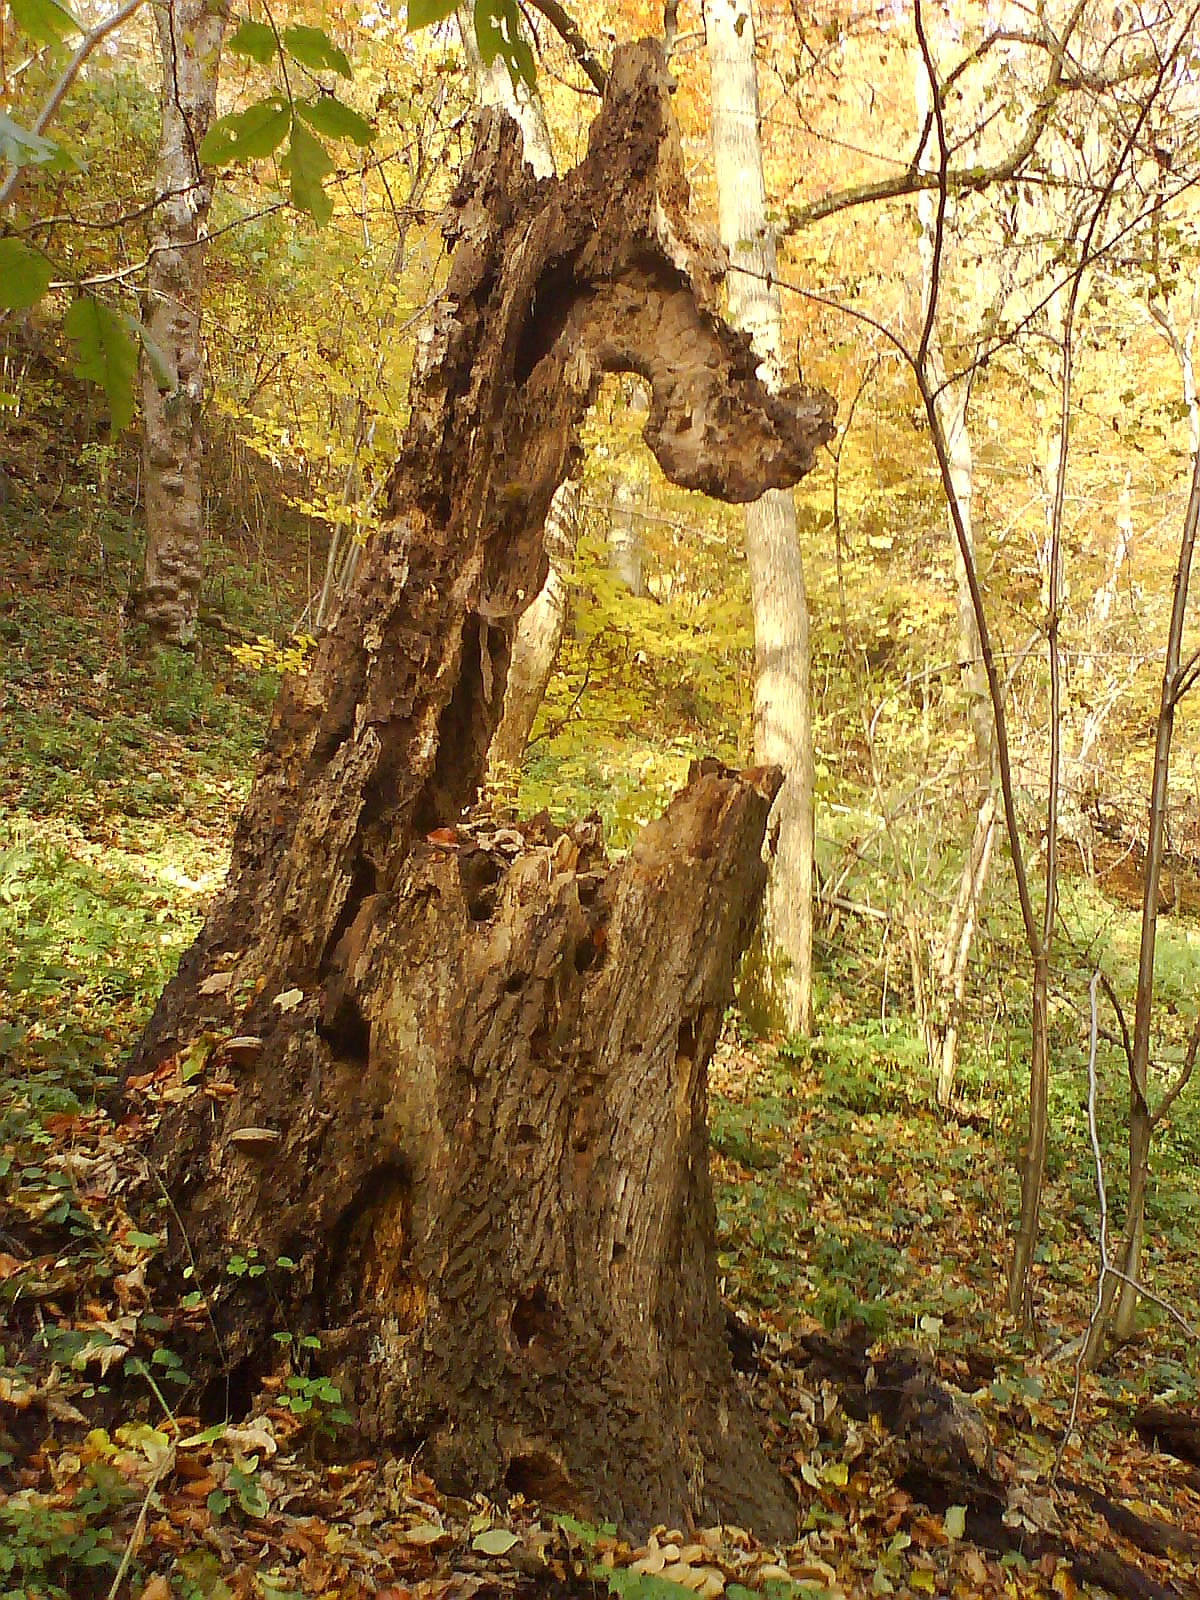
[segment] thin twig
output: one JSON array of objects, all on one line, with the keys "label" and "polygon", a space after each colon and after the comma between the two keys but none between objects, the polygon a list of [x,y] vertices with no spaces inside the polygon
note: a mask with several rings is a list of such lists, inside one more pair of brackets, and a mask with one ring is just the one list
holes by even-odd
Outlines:
[{"label": "thin twig", "polygon": [[163,1478],[175,1464],[175,1447],[170,1445],[154,1469],[133,1529],[127,1542],[120,1563],[108,1592],[107,1600],[115,1600],[133,1559],[142,1542],[151,1500]]},{"label": "thin twig", "polygon": [[1097,1078],[1096,1068],[1098,1029],[1097,987],[1106,980],[1098,969],[1093,974],[1089,984],[1089,1034],[1087,1114],[1100,1216],[1099,1244],[1100,1268],[1097,1281],[1095,1302],[1084,1337],[1080,1339],[1075,1357],[1073,1390],[1070,1413],[1050,1476],[1052,1483],[1056,1480],[1077,1418],[1085,1357],[1094,1329],[1102,1315],[1106,1277],[1111,1270],[1108,1257],[1107,1226],[1108,1219],[1107,1200],[1096,1118]]}]

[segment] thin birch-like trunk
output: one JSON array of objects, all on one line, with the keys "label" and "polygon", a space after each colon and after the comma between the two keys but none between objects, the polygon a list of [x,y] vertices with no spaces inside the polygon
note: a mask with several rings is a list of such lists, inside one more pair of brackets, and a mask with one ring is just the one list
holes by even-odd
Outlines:
[{"label": "thin birch-like trunk", "polygon": [[633,596],[639,597],[644,593],[643,582],[641,544],[634,518],[634,492],[631,484],[619,476],[613,483],[610,505],[607,547],[607,563],[610,574]]},{"label": "thin birch-like trunk", "polygon": [[211,175],[201,167],[196,152],[213,118],[227,8],[217,0],[167,0],[155,7],[162,65],[162,119],[156,182],[159,199],[152,218],[145,319],[150,337],[164,358],[171,385],[160,390],[161,376],[143,359],[142,382],[146,546],[143,577],[135,612],[157,642],[188,646],[194,641],[203,571],[202,415],[204,372],[201,314],[207,220],[212,200]]},{"label": "thin birch-like trunk", "polygon": [[[779,765],[786,776],[774,812],[775,852],[763,914],[764,977],[770,1001],[790,1030],[806,1033],[812,1028],[812,904],[814,813],[808,607],[792,492],[772,491],[746,509],[746,538],[755,631],[754,760]],[[729,318],[751,336],[770,384],[780,379],[781,313],[775,274],[776,240],[767,218],[760,132],[754,26],[749,0],[710,0],[705,10],[712,107],[712,132],[721,237],[731,256],[727,285]]]}]

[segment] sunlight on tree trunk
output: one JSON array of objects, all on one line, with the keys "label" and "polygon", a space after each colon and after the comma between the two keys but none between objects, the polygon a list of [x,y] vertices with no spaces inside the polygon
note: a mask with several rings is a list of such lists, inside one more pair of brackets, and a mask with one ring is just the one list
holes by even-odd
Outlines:
[{"label": "sunlight on tree trunk", "polygon": [[[780,765],[786,777],[774,814],[775,849],[763,915],[761,972],[768,1003],[789,1030],[806,1034],[812,1029],[812,910],[814,810],[808,607],[792,492],[774,490],[746,509],[746,538],[755,634],[754,748],[756,761]],[[775,239],[766,215],[754,31],[749,0],[710,0],[705,12],[712,101],[712,135],[722,242],[729,251],[728,302],[731,320],[751,336],[769,383],[779,382],[781,327],[779,292],[774,283]]]},{"label": "sunlight on tree trunk", "polygon": [[142,365],[144,487],[146,514],[146,546],[143,576],[135,613],[155,641],[188,647],[194,640],[203,570],[202,414],[204,371],[201,317],[206,225],[212,198],[212,175],[201,168],[196,153],[214,116],[226,8],[212,0],[176,0],[155,8],[162,64],[162,119],[156,183],[158,200],[152,224],[145,321],[150,337],[165,359],[170,383],[164,390],[145,356]]}]

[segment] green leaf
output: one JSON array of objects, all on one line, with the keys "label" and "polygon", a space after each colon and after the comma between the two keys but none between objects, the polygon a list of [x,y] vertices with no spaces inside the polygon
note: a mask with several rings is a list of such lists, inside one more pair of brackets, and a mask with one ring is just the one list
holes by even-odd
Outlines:
[{"label": "green leaf", "polygon": [[307,213],[321,226],[328,222],[333,210],[332,201],[323,189],[323,179],[334,168],[325,146],[298,121],[293,124],[291,144],[286,160],[287,169],[290,175],[292,202],[298,209]]},{"label": "green leaf", "polygon": [[474,18],[480,56],[484,65],[490,65],[498,56],[504,60],[514,87],[522,81],[532,88],[535,82],[536,70],[531,48],[521,32],[520,17],[517,0],[476,0]]},{"label": "green leaf", "polygon": [[479,1533],[472,1541],[472,1549],[483,1554],[494,1556],[505,1556],[520,1542],[519,1537],[508,1529],[500,1528],[493,1528]]},{"label": "green leaf", "polygon": [[274,94],[239,113],[231,114],[215,122],[201,143],[198,153],[201,161],[211,165],[223,165],[235,160],[266,158],[275,151],[287,135],[291,120],[288,104],[281,95]]},{"label": "green leaf", "polygon": [[959,1505],[950,1505],[944,1515],[944,1529],[949,1540],[954,1541],[963,1539],[965,1533],[966,1515],[966,1507]]},{"label": "green leaf", "polygon": [[63,153],[54,141],[25,128],[0,110],[0,156],[9,166],[48,165]]},{"label": "green leaf", "polygon": [[[150,1250],[156,1250],[161,1248],[163,1240],[158,1236],[137,1230],[131,1230],[126,1236],[125,1242],[136,1248]],[[161,1353],[156,1351],[155,1356]]]},{"label": "green leaf", "polygon": [[137,365],[137,342],[130,330],[130,320],[91,297],[81,297],[72,304],[64,319],[64,330],[76,347],[77,359],[74,371],[77,376],[95,382],[103,389],[109,404],[111,437],[115,438],[132,419]]},{"label": "green leaf", "polygon": [[296,111],[302,119],[318,132],[332,139],[348,139],[361,146],[369,144],[375,137],[374,127],[356,112],[333,96],[322,96],[314,100],[296,103]]},{"label": "green leaf", "polygon": [[53,267],[45,256],[17,238],[0,238],[0,310],[23,310],[35,304],[46,292],[53,277]]},{"label": "green leaf", "polygon": [[455,12],[457,0],[408,0],[406,30],[410,33],[444,20]]},{"label": "green leaf", "polygon": [[284,30],[283,39],[285,47],[296,60],[313,71],[331,70],[348,79],[352,77],[352,70],[345,54],[322,29],[303,25],[293,25]]},{"label": "green leaf", "polygon": [[56,0],[9,0],[12,16],[18,28],[36,42],[43,44],[55,44],[61,42],[72,34],[85,32],[84,28],[68,10]]},{"label": "green leaf", "polygon": [[263,65],[269,64],[275,56],[278,48],[275,33],[268,25],[244,18],[228,42],[228,49],[234,53],[246,56]]}]

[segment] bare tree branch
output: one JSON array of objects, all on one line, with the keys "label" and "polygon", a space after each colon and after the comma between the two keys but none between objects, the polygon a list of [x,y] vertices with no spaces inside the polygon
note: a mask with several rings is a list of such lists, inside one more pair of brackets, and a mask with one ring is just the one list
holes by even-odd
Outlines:
[{"label": "bare tree branch", "polygon": [[608,73],[596,56],[578,25],[558,0],[524,0],[528,5],[550,22],[571,51],[580,67],[599,94],[603,94],[608,83]]}]

